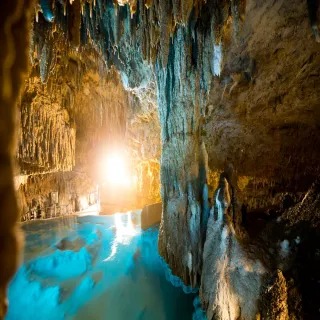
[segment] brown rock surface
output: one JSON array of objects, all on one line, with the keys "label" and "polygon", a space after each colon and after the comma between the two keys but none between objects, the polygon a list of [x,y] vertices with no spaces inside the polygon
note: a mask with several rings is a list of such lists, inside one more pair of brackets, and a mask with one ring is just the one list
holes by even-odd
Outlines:
[{"label": "brown rock surface", "polygon": [[265,290],[263,295],[261,309],[263,310],[261,319],[266,320],[288,320],[289,318],[288,314],[287,299],[287,287],[286,280],[280,270],[277,270],[271,282]]}]

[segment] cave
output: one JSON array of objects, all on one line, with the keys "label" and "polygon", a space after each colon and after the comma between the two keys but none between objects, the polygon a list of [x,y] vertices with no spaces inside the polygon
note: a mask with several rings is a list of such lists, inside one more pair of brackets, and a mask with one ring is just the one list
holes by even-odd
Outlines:
[{"label": "cave", "polygon": [[99,319],[122,320],[281,320],[320,319],[320,11],[318,0],[13,0],[1,2],[0,18],[0,78],[1,212],[0,319],[13,320]]}]

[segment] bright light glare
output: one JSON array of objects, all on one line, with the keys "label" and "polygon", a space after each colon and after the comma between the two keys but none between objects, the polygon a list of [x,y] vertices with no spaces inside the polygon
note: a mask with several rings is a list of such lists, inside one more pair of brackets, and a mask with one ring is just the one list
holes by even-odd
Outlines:
[{"label": "bright light glare", "polygon": [[106,262],[112,260],[116,254],[119,245],[129,245],[133,237],[134,237],[139,234],[139,230],[138,232],[133,225],[132,221],[131,212],[126,213],[128,214],[124,214],[116,213],[114,217],[116,235],[112,245],[111,252],[111,253],[108,258],[107,258],[103,261]]},{"label": "bright light glare", "polygon": [[104,180],[113,185],[123,185],[128,186],[131,184],[131,180],[128,171],[127,164],[124,158],[116,154],[112,154],[105,159],[102,165],[103,176]]}]

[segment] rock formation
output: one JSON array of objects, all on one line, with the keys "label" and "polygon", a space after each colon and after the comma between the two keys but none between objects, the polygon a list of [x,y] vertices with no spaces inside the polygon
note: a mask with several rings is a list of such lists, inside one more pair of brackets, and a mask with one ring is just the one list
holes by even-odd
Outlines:
[{"label": "rock formation", "polygon": [[262,318],[265,319],[285,320],[289,319],[288,313],[287,300],[287,288],[286,281],[281,271],[277,270],[274,278],[270,284],[265,290],[265,291],[262,303]]},{"label": "rock formation", "polygon": [[28,40],[30,31],[30,17],[33,6],[33,1],[14,0],[9,2],[3,2],[1,5],[1,19],[0,37],[2,45],[2,49],[0,55],[0,88],[1,128],[0,133],[1,155],[1,187],[0,191],[1,195],[1,246],[0,253],[2,260],[0,271],[0,318],[4,317],[7,308],[6,291],[9,280],[13,276],[19,260],[19,251],[21,244],[21,236],[17,233],[16,224],[18,217],[18,210],[14,192],[13,173],[14,133],[15,133],[14,118],[16,111],[16,104],[22,84],[22,79],[26,75],[28,63],[27,49],[29,44]]}]

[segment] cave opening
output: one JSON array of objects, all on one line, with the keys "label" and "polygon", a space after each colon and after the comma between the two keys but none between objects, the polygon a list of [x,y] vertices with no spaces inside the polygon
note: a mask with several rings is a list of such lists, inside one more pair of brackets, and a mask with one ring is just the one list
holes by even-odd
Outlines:
[{"label": "cave opening", "polygon": [[227,0],[13,0],[1,3],[0,97],[1,105],[1,221],[0,318],[10,319],[165,319],[278,320],[319,319],[320,265],[320,105],[319,4],[314,0],[271,1]]}]

